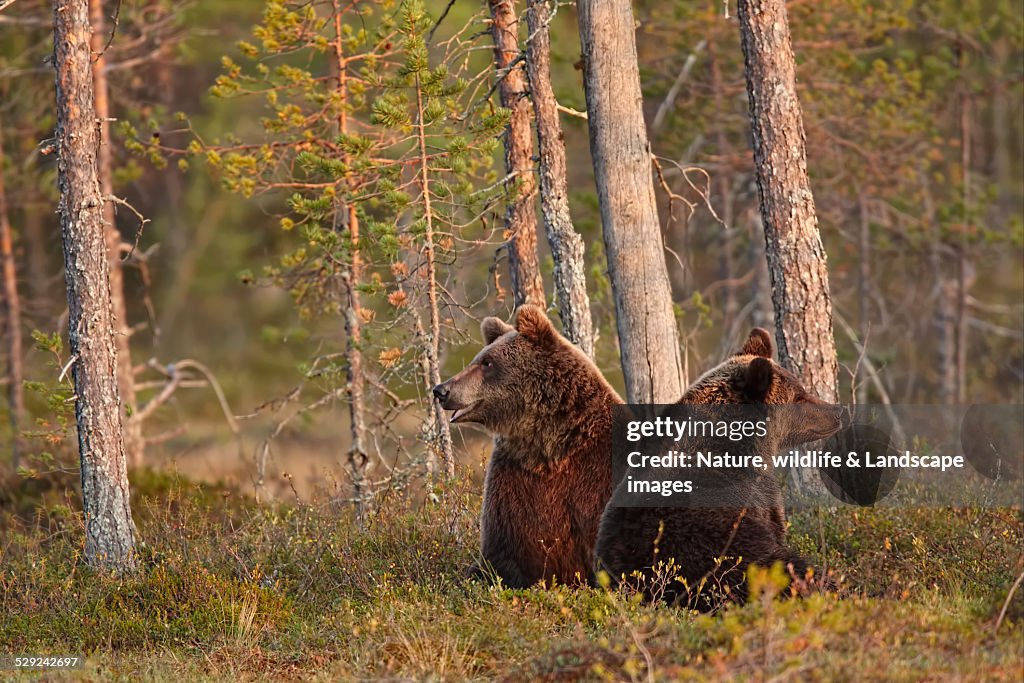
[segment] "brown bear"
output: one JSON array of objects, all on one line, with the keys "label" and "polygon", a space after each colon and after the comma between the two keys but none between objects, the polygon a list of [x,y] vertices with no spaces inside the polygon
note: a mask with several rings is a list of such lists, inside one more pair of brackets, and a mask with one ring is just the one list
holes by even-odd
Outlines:
[{"label": "brown bear", "polygon": [[[695,481],[694,489],[705,493],[688,507],[642,507],[620,506],[628,479],[623,477],[601,519],[596,549],[597,569],[607,572],[614,585],[622,581],[642,591],[649,599],[660,598],[705,611],[718,606],[723,597],[742,602],[746,598],[745,573],[749,564],[768,565],[781,561],[797,579],[805,576],[806,562],[785,545],[785,522],[782,513],[781,488],[772,471],[737,476],[726,472],[689,470],[675,472]],[[768,464],[778,451],[834,435],[841,427],[842,408],[825,404],[807,392],[794,375],[772,361],[772,341],[767,332],[756,327],[740,351],[699,378],[679,401],[680,408],[711,416],[714,406],[734,406],[723,410],[744,409],[769,417],[764,434],[737,443],[705,437],[687,438],[671,447],[693,453],[702,448],[725,449],[743,455],[760,454]],[[797,410],[769,407],[797,405]]]},{"label": "brown bear", "polygon": [[542,582],[580,585],[593,580],[594,548],[600,516],[611,494],[611,412],[622,401],[589,358],[557,332],[541,308],[527,305],[518,308],[514,327],[490,316],[481,325],[485,346],[464,370],[432,390],[443,408],[452,411],[452,423],[478,423],[495,437],[493,452],[486,471],[481,522],[481,552],[486,565],[475,570],[477,574],[493,571],[508,587],[523,588]]}]

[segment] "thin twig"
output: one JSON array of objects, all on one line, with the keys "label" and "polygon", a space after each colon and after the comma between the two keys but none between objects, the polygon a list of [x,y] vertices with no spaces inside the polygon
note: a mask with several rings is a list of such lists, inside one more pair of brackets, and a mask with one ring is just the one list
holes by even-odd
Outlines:
[{"label": "thin twig", "polygon": [[1018,577],[1012,586],[1003,604],[999,615],[996,621],[993,629],[993,633],[997,632],[1001,624],[1004,619],[1010,604],[1012,598],[1016,591],[1024,580],[1024,571]]}]

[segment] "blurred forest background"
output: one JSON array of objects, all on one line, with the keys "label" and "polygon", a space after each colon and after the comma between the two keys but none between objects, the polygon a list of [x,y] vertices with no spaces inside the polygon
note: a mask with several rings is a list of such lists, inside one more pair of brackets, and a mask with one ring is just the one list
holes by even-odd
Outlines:
[{"label": "blurred forest background", "polygon": [[[135,387],[135,464],[176,468],[193,477],[233,481],[261,496],[305,495],[318,488],[346,498],[354,485],[402,488],[434,466],[446,430],[426,391],[433,370],[448,378],[481,348],[476,320],[513,310],[503,232],[505,173],[500,137],[509,115],[499,104],[486,4],[432,0],[419,7],[385,0],[356,3],[226,0],[214,3],[125,0],[98,3],[111,124],[110,154],[117,227],[125,244],[123,290]],[[973,0],[950,2],[796,0],[788,3],[807,138],[808,164],[829,266],[843,401],[904,403],[1020,403],[1024,386],[1024,32],[1020,3]],[[646,122],[657,163],[656,187],[687,377],[694,378],[755,325],[772,328],[772,308],[752,155],[739,33],[729,2],[634,2]],[[0,445],[8,463],[15,443],[27,471],[50,470],[74,440],[67,404],[66,304],[57,214],[56,169],[50,143],[55,122],[50,3],[20,0],[0,15],[0,125],[3,185],[17,275],[24,407],[15,424],[9,401],[0,402]],[[584,239],[598,365],[618,389],[622,379],[587,132],[575,8],[565,3],[553,18],[551,77],[562,113],[573,223]],[[355,321],[365,378],[365,442],[355,450],[346,395],[346,345]],[[453,433],[455,456],[478,471],[488,447],[480,432],[459,430]],[[1,359],[5,394],[10,394],[12,355],[8,320]],[[538,241],[548,302],[552,306],[551,261],[543,234]],[[409,166],[429,164],[430,188],[411,181]],[[394,86],[414,72],[419,100]],[[354,218],[362,229],[358,250],[345,238]],[[441,336],[431,351],[432,299]],[[436,292],[420,275],[427,267],[438,270]],[[431,240],[429,263],[419,245]],[[339,31],[345,54],[334,53]]]}]

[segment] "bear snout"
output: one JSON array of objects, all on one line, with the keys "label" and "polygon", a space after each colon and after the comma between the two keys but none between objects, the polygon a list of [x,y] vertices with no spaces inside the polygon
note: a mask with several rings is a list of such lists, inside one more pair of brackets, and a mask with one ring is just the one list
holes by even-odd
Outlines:
[{"label": "bear snout", "polygon": [[450,394],[450,390],[446,387],[446,383],[442,383],[435,385],[432,389],[432,393],[436,400],[443,404],[446,402]]}]

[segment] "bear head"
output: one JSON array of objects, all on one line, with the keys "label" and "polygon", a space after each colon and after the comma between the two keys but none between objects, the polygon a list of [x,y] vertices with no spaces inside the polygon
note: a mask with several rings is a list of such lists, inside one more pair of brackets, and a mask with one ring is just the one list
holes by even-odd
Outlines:
[{"label": "bear head", "polygon": [[443,409],[451,412],[451,423],[476,423],[493,434],[508,436],[531,434],[535,430],[550,431],[565,422],[558,417],[569,418],[583,412],[594,399],[612,391],[591,361],[576,347],[558,333],[542,309],[531,305],[523,305],[517,310],[513,326],[495,317],[485,318],[480,325],[485,346],[460,373],[433,388],[433,393]]},{"label": "bear head", "polygon": [[841,407],[825,403],[809,392],[795,375],[772,360],[774,349],[772,339],[766,329],[754,328],[741,348],[724,362],[707,372],[691,385],[679,402],[702,405],[721,405],[754,404],[768,406],[794,406],[786,409],[769,409],[774,421],[772,432],[776,435],[779,447],[786,448],[831,437],[841,428],[843,411]]}]

